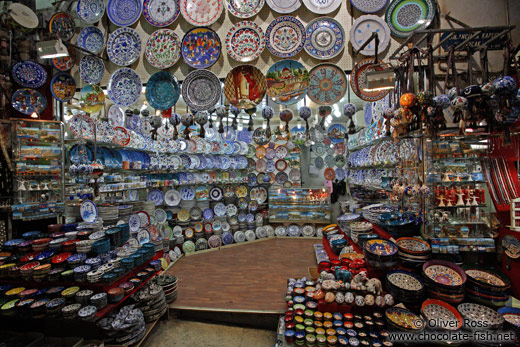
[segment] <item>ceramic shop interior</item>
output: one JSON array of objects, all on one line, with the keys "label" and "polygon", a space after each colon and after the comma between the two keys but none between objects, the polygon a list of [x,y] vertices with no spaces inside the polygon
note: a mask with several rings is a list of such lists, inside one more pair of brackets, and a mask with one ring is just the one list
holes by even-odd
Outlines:
[{"label": "ceramic shop interior", "polygon": [[269,330],[269,341],[238,337],[238,343],[221,346],[350,346],[449,345],[516,346],[520,344],[520,53],[519,3],[506,0],[162,0],[27,0],[0,4],[0,345],[14,346],[206,346],[205,329],[193,324],[178,336],[172,332],[180,322],[214,322],[224,331],[231,326]]}]

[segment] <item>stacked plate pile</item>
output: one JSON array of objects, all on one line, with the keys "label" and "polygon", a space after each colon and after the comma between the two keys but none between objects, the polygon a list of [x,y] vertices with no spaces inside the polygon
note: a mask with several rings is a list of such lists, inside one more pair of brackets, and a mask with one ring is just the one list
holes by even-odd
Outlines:
[{"label": "stacked plate pile", "polygon": [[463,268],[467,277],[466,288],[466,298],[484,305],[492,307],[503,307],[509,299],[508,291],[511,285],[507,276],[495,270],[487,268],[480,267],[473,265],[465,265]]},{"label": "stacked plate pile", "polygon": [[[49,244],[49,250],[58,251],[61,249],[63,243],[69,240],[65,237],[58,237],[60,238],[53,239]],[[29,241],[27,242],[31,242],[33,241]],[[23,244],[22,242],[21,246]]]},{"label": "stacked plate pile", "polygon": [[116,220],[119,218],[119,211],[118,206],[99,206],[98,209],[98,217],[104,221],[104,222],[108,222]]},{"label": "stacked plate pile", "polygon": [[60,267],[58,268],[54,268],[49,271],[47,278],[47,280],[51,282],[55,282],[59,281],[61,273],[65,272],[65,268]]},{"label": "stacked plate pile", "polygon": [[108,303],[108,297],[107,293],[99,293],[90,297],[90,304],[94,306],[99,310],[105,307]]},{"label": "stacked plate pile", "polygon": [[141,210],[147,213],[151,216],[155,214],[155,201],[145,201],[142,204],[142,206]]},{"label": "stacked plate pile", "polygon": [[76,293],[75,298],[76,302],[84,306],[88,305],[90,301],[90,297],[95,294],[94,293],[92,290],[87,289],[83,290],[82,290]]},{"label": "stacked plate pile", "polygon": [[89,305],[91,306],[86,306],[82,308],[78,311],[78,318],[85,321],[93,321],[97,312],[97,308],[95,306]]},{"label": "stacked plate pile", "polygon": [[398,307],[390,307],[385,312],[385,316],[386,320],[389,325],[388,327],[389,329],[394,328],[399,331],[412,332],[420,332],[426,327],[426,323],[421,317],[406,309]]},{"label": "stacked plate pile", "polygon": [[128,222],[128,220],[133,211],[132,205],[119,205],[118,207],[118,211],[119,219],[121,219],[125,221],[126,222]]},{"label": "stacked plate pile", "polygon": [[118,226],[110,228],[105,232],[105,233],[108,238],[110,241],[110,248],[113,249],[122,245],[122,241],[121,237],[122,233],[121,228]]},{"label": "stacked plate pile", "polygon": [[39,266],[38,266],[33,269],[33,277],[34,281],[38,282],[43,281],[45,280],[51,268],[51,264],[43,264]]},{"label": "stacked plate pile", "polygon": [[407,236],[411,236],[419,234],[420,223],[416,222],[416,214],[409,212],[404,213],[396,212],[382,214],[379,218],[379,225],[391,234],[396,238]]},{"label": "stacked plate pile", "polygon": [[519,308],[509,307],[503,307],[499,309],[498,308],[498,313],[503,317],[506,323],[507,326],[517,331],[517,335],[520,331],[520,310]]},{"label": "stacked plate pile", "polygon": [[98,322],[98,326],[102,329],[106,336],[104,340],[106,344],[126,345],[130,346],[135,344],[143,338],[146,332],[145,325],[144,316],[141,310],[135,308],[134,305],[123,306],[118,312],[114,311]]},{"label": "stacked plate pile", "polygon": [[152,281],[145,285],[136,293],[132,297],[133,301],[136,303],[136,307],[141,309],[143,313],[144,317],[146,323],[154,321],[161,317],[165,313],[168,308],[165,295],[162,286]]},{"label": "stacked plate pile", "polygon": [[400,270],[395,270],[393,271],[389,271],[386,275],[386,286],[387,290],[394,298],[397,302],[401,302],[408,306],[416,305],[422,302],[425,292],[425,288],[423,280],[418,276],[412,272]]},{"label": "stacked plate pile", "polygon": [[122,300],[125,295],[125,292],[123,288],[119,287],[114,287],[116,288],[111,288],[108,292],[108,298],[111,303],[117,303]]},{"label": "stacked plate pile", "polygon": [[98,255],[103,254],[104,254],[110,251],[110,241],[108,238],[104,238],[96,241],[92,244],[91,252],[92,252]]},{"label": "stacked plate pile", "polygon": [[165,295],[166,303],[169,304],[174,301],[176,300],[178,292],[177,291],[177,284],[178,280],[177,277],[165,274],[165,275],[156,276],[154,279],[155,282],[162,287],[163,290]]},{"label": "stacked plate pile", "polygon": [[398,248],[396,244],[388,240],[384,239],[373,239],[366,241],[363,248],[366,261],[367,264],[375,268],[391,268],[396,264],[397,260],[397,256]]},{"label": "stacked plate pile", "polygon": [[364,235],[368,235],[372,233],[373,228],[373,224],[369,222],[360,221],[358,222],[353,222],[349,224],[349,228],[347,228],[347,234],[354,242],[359,244],[359,241],[360,235],[362,239]]},{"label": "stacked plate pile", "polygon": [[87,281],[91,283],[95,283],[100,281],[100,280],[104,274],[104,273],[105,272],[100,269],[96,269],[98,270],[89,271],[87,274]]},{"label": "stacked plate pile", "polygon": [[[32,245],[32,250],[35,252],[41,252],[47,249],[49,245],[49,243],[53,240],[50,238],[43,238],[41,239],[33,240]],[[22,241],[18,243],[21,243],[25,240],[20,240]]]},{"label": "stacked plate pile", "polygon": [[374,224],[378,224],[380,219],[380,216],[386,213],[390,213],[395,210],[394,209],[394,208],[389,206],[385,206],[381,204],[378,204],[374,205],[370,205],[362,209],[362,213],[363,217],[364,218]]},{"label": "stacked plate pile", "polygon": [[88,265],[79,265],[81,266],[76,266],[73,271],[74,271],[74,280],[77,282],[83,282],[87,281],[87,275],[89,271],[90,273],[91,267]]},{"label": "stacked plate pile", "polygon": [[430,260],[423,265],[422,272],[429,297],[445,301],[449,303],[459,303],[464,300],[465,284],[467,278],[464,270],[454,263],[440,260]]},{"label": "stacked plate pile", "polygon": [[66,300],[63,298],[57,298],[50,300],[46,305],[45,310],[46,308],[46,315],[50,318],[55,318],[59,316],[61,312],[61,309],[65,306]]},{"label": "stacked plate pile", "polygon": [[471,303],[462,303],[457,306],[457,309],[460,313],[464,319],[464,321],[468,326],[477,327],[482,325],[482,321],[487,323],[486,329],[497,329],[501,328],[504,323],[504,318],[496,311],[491,308],[479,304]]},{"label": "stacked plate pile", "polygon": [[362,215],[350,213],[346,213],[339,216],[338,216],[337,220],[338,224],[342,230],[346,233],[350,233],[349,224],[356,221],[359,221]]},{"label": "stacked plate pile", "polygon": [[82,306],[82,305],[78,303],[73,303],[75,304],[70,304],[62,308],[61,311],[63,318],[66,319],[71,320],[77,318],[78,313]]},{"label": "stacked plate pile", "polygon": [[396,240],[397,245],[399,250],[398,254],[399,258],[403,265],[413,268],[421,266],[431,258],[432,254],[430,245],[425,241],[421,239],[412,237],[403,237]]},{"label": "stacked plate pile", "polygon": [[23,280],[27,281],[31,281],[34,268],[35,268],[41,264],[38,262],[29,262],[21,267],[20,270],[20,274]]},{"label": "stacked plate pile", "polygon": [[76,251],[79,253],[85,254],[90,252],[92,247],[92,244],[96,241],[92,240],[84,240],[76,242]]},{"label": "stacked plate pile", "polygon": [[102,260],[98,257],[92,257],[94,258],[89,258],[84,261],[85,264],[91,266],[91,271],[95,271],[96,270],[101,266],[102,262]]},{"label": "stacked plate pile", "polygon": [[122,223],[124,224],[119,224],[118,227],[120,228],[121,232],[121,245],[124,245],[129,240],[130,236],[130,231],[128,223]]}]

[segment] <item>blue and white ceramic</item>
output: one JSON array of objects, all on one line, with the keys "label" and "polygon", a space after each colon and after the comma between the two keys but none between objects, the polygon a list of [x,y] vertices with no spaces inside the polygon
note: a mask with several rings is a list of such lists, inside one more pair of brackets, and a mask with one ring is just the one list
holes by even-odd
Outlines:
[{"label": "blue and white ceramic", "polygon": [[121,66],[127,66],[132,64],[139,58],[141,51],[141,40],[138,33],[133,28],[121,28],[117,29],[109,35],[107,43],[107,53],[110,60],[114,63]]},{"label": "blue and white ceramic", "polygon": [[345,33],[340,23],[333,19],[328,17],[318,17],[309,23],[306,28],[306,39],[304,47],[308,54],[315,58],[323,60],[331,59],[341,53],[344,47],[345,41]]},{"label": "blue and white ceramic", "polygon": [[11,75],[15,83],[23,87],[36,89],[41,87],[47,82],[48,75],[44,68],[39,64],[33,61],[25,60],[14,64],[11,70]]},{"label": "blue and white ceramic", "polygon": [[214,213],[212,209],[210,208],[208,208],[203,211],[203,218],[206,220],[212,220],[214,216]]},{"label": "blue and white ceramic", "polygon": [[150,240],[150,235],[148,231],[144,229],[142,229],[138,231],[137,235],[137,239],[140,245],[142,245],[149,242]]},{"label": "blue and white ceramic", "polygon": [[151,76],[147,83],[145,95],[147,101],[152,108],[160,110],[167,110],[174,106],[178,100],[180,95],[180,89],[178,81],[172,73],[165,71],[159,71]]},{"label": "blue and white ceramic", "polygon": [[180,193],[177,191],[173,189],[168,191],[167,191],[164,196],[164,200],[167,205],[170,206],[176,206],[180,203],[181,199]]},{"label": "blue and white ceramic", "polygon": [[493,81],[493,85],[495,88],[497,94],[512,94],[516,91],[517,87],[516,81],[510,76],[502,76]]},{"label": "blue and white ceramic", "polygon": [[182,95],[184,100],[193,112],[194,111],[208,110],[215,106],[220,100],[222,93],[222,89],[220,80],[213,72],[203,69],[193,71],[187,75],[182,84]]},{"label": "blue and white ceramic", "polygon": [[195,197],[195,190],[191,187],[182,187],[180,190],[180,195],[182,200],[193,200]]},{"label": "blue and white ceramic", "polygon": [[222,203],[217,203],[214,208],[215,215],[221,217],[225,215],[226,215],[226,206]]},{"label": "blue and white ceramic", "polygon": [[270,52],[274,55],[282,58],[286,58],[294,56],[302,50],[305,42],[306,37],[305,28],[301,21],[292,16],[281,16],[274,19],[269,25],[266,30],[266,45]]},{"label": "blue and white ceramic", "polygon": [[95,203],[90,200],[86,200],[84,201],[83,201],[80,207],[80,215],[85,223],[92,223],[96,221],[98,216],[98,211]]},{"label": "blue and white ceramic", "polygon": [[156,189],[149,192],[147,197],[148,199],[148,201],[154,201],[156,206],[160,205],[163,203],[164,197],[162,191]]},{"label": "blue and white ceramic", "polygon": [[342,1],[343,0],[303,0],[303,2],[308,9],[313,13],[318,14],[325,14],[330,13],[334,11],[341,5]]},{"label": "blue and white ceramic", "polygon": [[30,115],[34,112],[41,114],[47,107],[47,101],[44,95],[37,90],[25,88],[16,90],[12,95],[11,100],[12,107],[17,111],[26,115]]},{"label": "blue and white ceramic", "polygon": [[143,9],[143,6],[141,0],[109,0],[107,4],[107,13],[109,18],[111,22],[118,26],[123,27],[129,26],[135,23],[139,18]]},{"label": "blue and white ceramic", "polygon": [[82,29],[78,36],[77,45],[82,48],[94,54],[99,54],[102,50],[104,45],[104,41],[105,41],[103,32],[98,28],[94,26],[89,26]]},{"label": "blue and white ceramic", "polygon": [[107,88],[109,98],[116,104],[120,106],[129,106],[135,103],[138,99],[141,93],[142,87],[141,81],[138,74],[135,71],[128,68],[120,68],[113,73],[108,83]]},{"label": "blue and white ceramic", "polygon": [[104,76],[105,67],[102,59],[98,57],[90,55],[86,55],[81,59],[79,69],[80,67],[80,77],[83,82],[90,84],[99,84]]},{"label": "blue and white ceramic", "polygon": [[105,11],[105,6],[103,0],[78,0],[76,10],[79,18],[83,21],[89,24],[93,24],[99,21],[102,17]]},{"label": "blue and white ceramic", "polygon": [[224,194],[222,188],[215,186],[216,187],[212,187],[209,193],[210,199],[214,201],[218,201],[222,199],[224,196]]},{"label": "blue and white ceramic", "polygon": [[129,218],[129,225],[130,231],[134,233],[138,231],[141,225],[141,221],[139,215],[135,214],[132,214]]},{"label": "blue and white ceramic", "polygon": [[158,27],[163,27],[167,26],[171,24],[176,20],[179,15],[180,11],[179,0],[144,0],[143,5],[143,13],[146,20],[152,25]]},{"label": "blue and white ceramic", "polygon": [[[391,36],[390,29],[385,21],[380,17],[376,15],[364,15],[355,20],[350,31],[350,41],[354,49],[357,50],[371,37],[374,32],[378,34],[379,41],[378,52],[382,52],[387,48],[390,43],[390,38]],[[375,54],[376,46],[375,41],[371,41],[364,49],[360,51],[361,54],[371,56]]]},{"label": "blue and white ceramic", "polygon": [[361,12],[368,13],[374,13],[378,12],[384,8],[387,4],[389,0],[350,0],[351,4],[358,10]]}]

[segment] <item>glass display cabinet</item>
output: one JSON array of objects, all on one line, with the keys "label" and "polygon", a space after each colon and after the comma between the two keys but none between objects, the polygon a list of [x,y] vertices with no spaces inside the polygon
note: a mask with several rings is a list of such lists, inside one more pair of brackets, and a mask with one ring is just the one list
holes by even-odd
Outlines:
[{"label": "glass display cabinet", "polygon": [[293,188],[289,189],[279,188],[271,188],[269,191],[269,223],[300,223],[329,224],[331,221],[330,198],[330,188]]}]

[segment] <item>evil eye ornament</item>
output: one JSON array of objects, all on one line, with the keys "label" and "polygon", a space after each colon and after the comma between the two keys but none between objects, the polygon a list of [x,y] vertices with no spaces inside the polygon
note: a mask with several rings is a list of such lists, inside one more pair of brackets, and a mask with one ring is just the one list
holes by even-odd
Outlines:
[{"label": "evil eye ornament", "polygon": [[450,105],[451,100],[450,99],[447,94],[442,94],[435,97],[434,96],[433,102],[436,107],[438,107],[442,109],[447,109]]},{"label": "evil eye ornament", "polygon": [[464,97],[460,96],[452,100],[451,105],[454,109],[459,110],[461,110],[467,108],[468,104],[468,100]]},{"label": "evil eye ornament", "polygon": [[217,105],[215,109],[218,117],[221,118],[225,117],[228,113],[225,106],[223,105]]},{"label": "evil eye ornament", "polygon": [[482,90],[480,86],[476,85],[469,85],[471,86],[467,86],[463,91],[463,93],[464,97],[469,98],[477,97],[481,95],[482,94]]},{"label": "evil eye ornament", "polygon": [[353,116],[356,112],[357,110],[355,105],[351,103],[348,103],[343,106],[343,115],[349,118]]},{"label": "evil eye ornament", "polygon": [[493,82],[497,94],[512,94],[516,91],[517,87],[516,81],[511,77],[509,76],[502,76],[498,78]]},{"label": "evil eye ornament", "polygon": [[267,106],[262,109],[262,116],[265,120],[272,119],[274,115],[274,111],[272,107],[268,106]]},{"label": "evil eye ornament", "polygon": [[299,108],[298,113],[300,118],[304,120],[305,120],[309,119],[312,115],[312,111],[310,107],[306,106],[303,106]]}]

